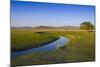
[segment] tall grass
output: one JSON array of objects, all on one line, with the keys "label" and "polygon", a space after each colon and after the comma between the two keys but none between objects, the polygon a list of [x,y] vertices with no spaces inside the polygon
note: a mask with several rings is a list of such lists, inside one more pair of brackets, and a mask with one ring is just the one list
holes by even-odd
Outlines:
[{"label": "tall grass", "polygon": [[50,33],[51,33],[58,36],[63,36],[67,38],[69,38],[70,41],[68,43],[67,42],[65,46],[55,50],[56,51],[48,52],[40,52],[42,53],[38,52],[35,52],[28,54],[16,57],[15,59],[12,59],[12,65],[25,65],[40,64],[45,64],[56,63],[60,63],[64,62],[62,63],[69,62],[67,63],[72,62],[79,62],[94,61],[95,59],[95,34],[94,32],[80,31],[75,31],[77,32],[73,31],[52,31],[54,32],[50,31]]},{"label": "tall grass", "polygon": [[34,32],[31,30],[15,30],[15,29],[11,31],[11,51],[14,51],[12,52],[17,51],[26,50],[26,49],[38,47],[44,45],[53,41],[59,38],[58,36],[51,35],[47,34],[49,35],[42,34],[38,34]]}]

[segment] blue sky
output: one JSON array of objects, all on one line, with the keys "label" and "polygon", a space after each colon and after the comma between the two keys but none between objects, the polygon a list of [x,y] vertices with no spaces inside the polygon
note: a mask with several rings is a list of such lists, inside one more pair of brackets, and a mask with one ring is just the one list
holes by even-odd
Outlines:
[{"label": "blue sky", "polygon": [[11,4],[11,26],[19,27],[26,26],[37,26],[41,25],[54,26],[79,26],[82,22],[86,21],[90,21],[93,25],[95,22],[95,7],[93,6],[88,6],[78,5],[64,4],[48,3],[32,2],[15,1],[12,1]]}]

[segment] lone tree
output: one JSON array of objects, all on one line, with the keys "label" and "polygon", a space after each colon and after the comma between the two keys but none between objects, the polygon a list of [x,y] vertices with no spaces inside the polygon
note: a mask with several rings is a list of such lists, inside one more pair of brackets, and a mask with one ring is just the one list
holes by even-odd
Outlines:
[{"label": "lone tree", "polygon": [[93,30],[94,29],[94,25],[92,24],[90,23],[92,22],[84,22],[80,24],[80,29],[85,30]]}]

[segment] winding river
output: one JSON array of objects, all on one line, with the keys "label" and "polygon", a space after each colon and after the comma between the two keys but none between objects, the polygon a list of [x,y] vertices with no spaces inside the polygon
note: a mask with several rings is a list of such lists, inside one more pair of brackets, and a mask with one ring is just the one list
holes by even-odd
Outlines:
[{"label": "winding river", "polygon": [[62,36],[60,36],[60,38],[58,40],[54,41],[53,42],[43,46],[36,48],[32,48],[27,50],[15,52],[10,55],[13,57],[14,57],[25,54],[33,52],[45,52],[52,51],[59,47],[63,47],[69,40],[66,38]]}]

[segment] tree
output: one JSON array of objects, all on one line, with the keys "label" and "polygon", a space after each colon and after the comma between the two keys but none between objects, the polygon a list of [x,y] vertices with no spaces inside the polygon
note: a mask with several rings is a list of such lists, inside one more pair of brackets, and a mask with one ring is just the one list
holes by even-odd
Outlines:
[{"label": "tree", "polygon": [[92,24],[90,23],[92,22],[84,22],[80,24],[80,29],[85,30],[93,30],[94,29],[94,25]]}]

